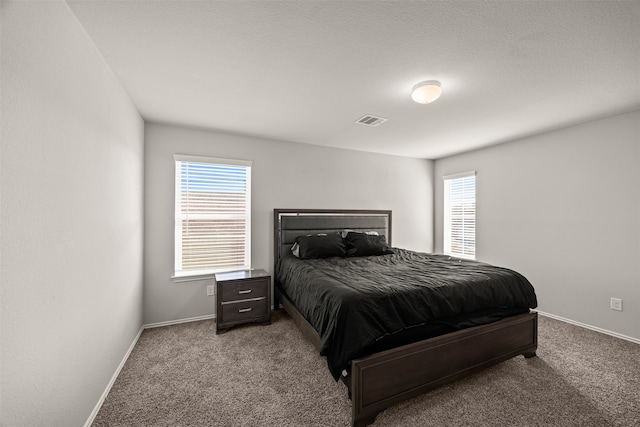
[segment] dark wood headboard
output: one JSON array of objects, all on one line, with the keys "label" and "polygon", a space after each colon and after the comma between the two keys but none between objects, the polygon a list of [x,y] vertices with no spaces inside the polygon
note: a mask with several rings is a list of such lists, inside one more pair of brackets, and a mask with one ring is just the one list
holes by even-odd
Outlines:
[{"label": "dark wood headboard", "polygon": [[391,246],[391,220],[392,212],[388,210],[324,210],[302,209],[274,209],[274,265],[281,256],[289,251],[297,236],[311,234],[339,232],[346,229],[357,231],[374,231],[386,236],[387,243]]}]

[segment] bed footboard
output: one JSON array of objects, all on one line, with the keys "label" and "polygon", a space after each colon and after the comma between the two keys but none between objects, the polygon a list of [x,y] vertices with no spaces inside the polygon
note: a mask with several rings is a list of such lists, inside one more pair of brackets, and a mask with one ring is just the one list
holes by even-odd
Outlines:
[{"label": "bed footboard", "polygon": [[[538,316],[537,312],[509,317],[493,323],[466,329],[374,354],[351,362],[351,373],[343,381],[347,386],[352,403],[352,426],[363,427],[373,423],[377,414],[390,406],[424,393],[437,387],[501,362],[521,354],[528,358],[534,357],[537,347],[537,335]],[[320,351],[320,337],[284,294],[276,287],[280,302],[306,338]]]},{"label": "bed footboard", "polygon": [[360,427],[373,423],[375,416],[389,406],[416,396],[444,384],[521,354],[527,357],[534,357],[537,346],[537,312],[507,318],[497,322],[471,328],[390,350],[352,361],[350,376],[345,381],[350,390],[352,401],[352,425]]}]

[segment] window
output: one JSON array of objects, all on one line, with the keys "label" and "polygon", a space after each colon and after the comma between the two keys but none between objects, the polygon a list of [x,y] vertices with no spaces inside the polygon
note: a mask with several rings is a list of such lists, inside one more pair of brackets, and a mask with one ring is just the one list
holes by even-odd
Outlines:
[{"label": "window", "polygon": [[476,212],[475,201],[475,172],[468,172],[459,174],[446,176],[444,178],[444,253],[463,258],[468,258],[475,259],[475,216]]},{"label": "window", "polygon": [[251,216],[250,193],[251,175],[251,162],[245,161],[216,159],[175,155],[175,277],[208,274],[223,271],[249,269],[251,264]]}]

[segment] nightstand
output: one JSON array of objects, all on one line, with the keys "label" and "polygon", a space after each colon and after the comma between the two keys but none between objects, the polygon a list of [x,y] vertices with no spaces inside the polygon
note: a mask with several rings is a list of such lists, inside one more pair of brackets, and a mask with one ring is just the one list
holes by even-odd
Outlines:
[{"label": "nightstand", "polygon": [[231,327],[236,325],[254,322],[267,325],[271,323],[271,276],[265,270],[244,270],[215,274],[217,290],[216,334],[224,333]]}]

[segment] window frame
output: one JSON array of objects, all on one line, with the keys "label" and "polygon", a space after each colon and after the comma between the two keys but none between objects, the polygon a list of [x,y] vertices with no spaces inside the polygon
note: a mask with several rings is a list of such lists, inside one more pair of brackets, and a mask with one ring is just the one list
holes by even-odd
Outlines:
[{"label": "window frame", "polygon": [[[244,160],[217,158],[176,154],[172,157],[174,161],[174,259],[172,279],[177,282],[181,281],[196,280],[212,277],[217,273],[228,271],[247,270],[251,268],[251,177],[252,161]],[[245,168],[245,210],[243,216],[245,220],[244,245],[244,265],[230,265],[212,268],[192,269],[184,269],[183,261],[182,244],[183,235],[182,224],[184,217],[181,206],[182,184],[182,177],[181,166],[183,162]],[[219,213],[213,214],[197,214],[201,218],[225,218],[225,215]],[[229,217],[237,218],[238,214],[230,214]]]},{"label": "window frame", "polygon": [[[477,244],[476,237],[476,223],[477,211],[476,207],[477,189],[477,178],[475,170],[443,176],[443,211],[444,215],[443,222],[443,252],[447,255],[453,256],[459,258],[476,260],[476,255]],[[452,190],[451,186],[455,180],[457,184],[462,186],[462,190],[458,197],[462,197],[462,211],[461,215],[454,215],[460,223],[458,227],[453,227],[452,208],[451,202]],[[465,209],[466,202],[469,198],[469,194],[466,192],[468,184],[463,181],[473,177],[473,209]],[[463,240],[458,244],[464,249],[460,252],[454,251],[452,247],[452,241],[458,240],[453,237],[453,232],[456,228]],[[471,243],[472,251],[465,250],[469,245]]]}]

